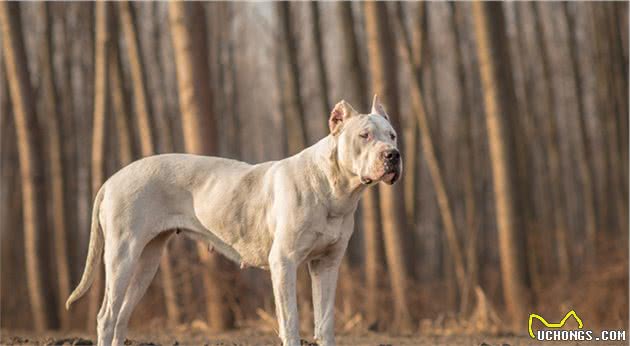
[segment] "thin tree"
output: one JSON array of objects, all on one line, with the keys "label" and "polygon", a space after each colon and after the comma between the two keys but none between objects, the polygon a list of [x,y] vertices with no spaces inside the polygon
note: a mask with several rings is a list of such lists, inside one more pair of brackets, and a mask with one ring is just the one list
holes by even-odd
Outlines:
[{"label": "thin tree", "polygon": [[[227,51],[223,55],[225,60],[224,65],[228,67],[225,76],[226,80],[228,81],[224,87],[227,98],[226,106],[229,111],[230,116],[228,120],[227,130],[231,141],[230,146],[233,154],[238,157],[242,154],[242,141],[241,139],[242,135],[239,130],[240,125],[239,110],[239,98],[240,94],[239,89],[238,61],[236,57],[236,43],[234,39],[227,30],[221,30],[222,40],[228,46],[224,49]],[[234,4],[230,3],[222,3],[226,13],[227,25],[233,25],[235,14]]]},{"label": "thin tree", "polygon": [[[54,79],[53,57],[52,42],[53,44],[50,4],[46,2],[42,2],[39,7],[40,17],[43,21],[42,25],[45,29],[40,46],[41,50],[41,63],[42,85],[45,107],[47,113],[46,122],[47,129],[46,134],[49,157],[50,191],[50,199],[52,211],[53,236],[58,286],[58,301],[64,301],[70,294],[70,275],[68,259],[65,210],[63,156],[61,144],[61,121],[59,109],[59,100]],[[63,304],[59,304],[59,314],[61,325],[64,329],[69,327],[69,318],[68,311],[64,309]]]},{"label": "thin tree", "polygon": [[[61,68],[58,76],[59,96],[61,104],[60,116],[62,127],[61,131],[65,134],[70,134],[76,132],[76,122],[74,100],[72,89],[72,47],[75,42],[72,38],[68,16],[61,15],[61,47],[56,55],[61,55]],[[76,206],[79,200],[77,191],[78,185],[78,161],[80,155],[76,149],[79,136],[64,136],[62,143],[62,148],[64,152],[64,173],[66,194],[65,192],[66,206]],[[72,264],[81,262],[83,247],[77,246],[81,237],[77,235],[79,216],[78,218],[79,209],[74,207],[68,207],[66,211],[67,237],[70,260],[71,277],[77,277],[81,268]],[[75,4],[67,3],[62,7],[58,6],[51,8],[66,15]],[[90,117],[81,117],[85,119]]]},{"label": "thin tree", "polygon": [[[628,166],[627,162],[628,154],[628,116],[628,76],[627,49],[624,49],[625,41],[627,41],[627,24],[623,25],[622,17],[628,17],[628,4],[620,3],[607,3],[602,4],[605,20],[606,28],[602,28],[607,38],[609,54],[612,63],[608,65],[610,76],[610,82],[616,107],[615,121],[617,122],[616,131],[618,150],[625,163],[620,165],[619,173],[621,177],[620,181],[623,192],[628,190],[627,178],[628,174]],[[624,193],[620,195],[623,196],[620,210],[623,212],[620,215],[622,230],[627,229],[627,212],[627,194]]]},{"label": "thin tree", "polygon": [[[628,91],[629,86],[628,79],[628,25],[629,7],[628,3],[620,2],[607,4],[609,17],[609,27],[612,51],[611,56],[616,63],[611,65],[616,93],[616,98],[618,106],[617,119],[617,126],[619,150],[621,152],[622,162],[620,172],[622,177],[621,181],[624,191],[628,191],[629,148],[628,113],[629,108]],[[628,227],[628,213],[622,213],[622,235],[627,236],[625,231]],[[628,210],[628,194],[622,194],[622,202],[621,209],[624,211]]]},{"label": "thin tree", "polygon": [[[217,152],[217,133],[216,122],[212,114],[209,66],[208,68],[205,12],[201,3],[170,2],[169,7],[169,20],[175,55],[177,80],[179,95],[179,100],[186,151],[191,153],[202,154],[211,154]],[[220,260],[216,254],[210,255],[204,245],[198,243],[198,253],[202,261],[207,264],[209,271],[203,277],[204,289],[207,294],[207,311],[210,327],[215,330],[223,330],[234,326],[234,318],[224,298],[226,287],[221,285],[222,280],[220,276],[222,272],[230,272],[224,262]]]},{"label": "thin tree", "polygon": [[[508,83],[509,89],[502,90],[509,99],[508,104],[512,105],[514,111],[506,114],[510,116],[507,117],[509,127],[507,130],[510,135],[508,140],[513,147],[512,160],[514,164],[515,180],[514,184],[515,190],[516,204],[519,208],[518,221],[526,220],[532,218],[532,194],[529,187],[530,179],[528,172],[532,171],[528,157],[528,151],[530,144],[527,137],[521,129],[527,129],[528,121],[523,112],[516,98],[515,83]],[[516,244],[525,244],[529,229],[525,228],[526,224],[524,221],[522,227],[525,231],[516,233]],[[505,75],[511,82],[514,70],[505,71]],[[526,258],[523,247],[519,247],[518,250],[523,252],[518,254],[518,258]],[[527,262],[522,260],[524,276],[527,272],[525,270]],[[513,67],[510,59],[509,64],[501,67],[509,66]],[[510,53],[508,48],[506,54]]]},{"label": "thin tree", "polygon": [[[406,219],[408,224],[415,228],[417,220],[416,215],[416,209],[418,166],[418,155],[406,155],[405,160],[404,185],[405,183],[404,194]],[[427,13],[426,9],[427,5],[424,3],[417,3],[417,18],[412,27],[411,34],[411,40],[416,44],[412,44],[414,63],[418,66],[422,66],[423,48],[423,44],[426,39],[425,34],[427,22]],[[416,117],[410,116],[406,128],[408,130],[405,134],[405,148],[410,152],[415,151],[418,147],[418,127]],[[398,10],[398,5],[396,5],[396,10]]]},{"label": "thin tree", "polygon": [[[546,203],[540,202],[536,203],[530,202],[533,208],[529,209],[530,214],[526,215],[524,226],[527,230],[527,263],[532,287],[537,288],[541,287],[542,268],[551,267],[556,262],[549,259],[554,253],[550,243],[548,249],[542,249],[541,244],[546,232],[539,230],[543,228],[539,219],[547,220],[552,218],[547,215],[553,211],[551,204],[553,197],[548,189],[544,189]],[[524,100],[520,108],[520,115],[524,120],[524,135],[532,139],[543,131],[538,127],[533,107],[529,101],[533,99],[534,87],[537,82],[531,70],[532,62],[536,62],[540,59],[533,58],[524,52],[518,55],[514,60],[517,71],[520,70],[522,77],[521,87],[520,91],[522,94],[520,98]],[[515,11],[516,42],[519,49],[527,51],[529,46],[526,37],[523,14],[523,9]],[[547,155],[546,144],[540,141],[529,144],[533,147],[529,151],[538,153],[538,161],[545,162]],[[550,174],[542,174],[539,185],[546,186],[552,185]],[[535,157],[532,153],[532,162]],[[536,169],[532,167],[529,171]]]},{"label": "thin tree", "polygon": [[592,152],[586,119],[587,115],[585,110],[583,85],[578,58],[579,51],[575,20],[571,14],[568,2],[563,2],[563,13],[566,21],[569,38],[569,58],[572,71],[572,76],[575,89],[575,94],[578,111],[578,125],[580,139],[578,140],[579,150],[578,168],[582,179],[581,183],[582,190],[586,240],[585,250],[587,263],[593,263],[596,257],[596,244],[597,218],[595,210],[595,192],[593,180],[595,176],[591,159]]},{"label": "thin tree", "polygon": [[[408,330],[411,326],[411,316],[409,310],[407,295],[407,278],[408,272],[403,244],[404,218],[404,200],[399,197],[403,195],[401,184],[390,186],[379,184],[379,190],[381,218],[383,229],[383,234],[385,245],[385,253],[387,261],[394,300],[394,321],[393,325],[401,330]],[[392,124],[395,128],[400,129],[400,118],[398,106],[397,73],[395,55],[395,38],[391,30],[388,17],[386,4],[382,2],[364,2],[368,54],[373,90],[382,97],[387,106]],[[399,144],[404,140],[401,136],[402,131],[399,131]]]},{"label": "thin tree", "polygon": [[[91,184],[92,197],[94,198],[105,180],[105,176],[106,122],[106,118],[108,111],[108,73],[107,54],[110,44],[111,12],[111,5],[106,2],[98,2],[95,6],[95,37],[94,98],[91,164],[92,169]],[[103,284],[102,276],[103,278],[102,268],[99,267],[96,278],[90,292],[87,319],[88,329],[93,330],[96,326],[96,319],[97,313],[102,296],[101,287]]]},{"label": "thin tree", "polygon": [[[615,73],[615,64],[610,62],[613,55],[615,42],[610,42],[610,35],[609,28],[611,19],[607,12],[607,3],[593,3],[590,17],[593,27],[591,33],[596,53],[595,70],[596,90],[598,106],[602,111],[599,120],[605,134],[603,138],[606,148],[604,152],[607,177],[605,181],[606,193],[605,202],[608,206],[603,209],[606,214],[606,228],[610,230],[627,230],[627,196],[626,189],[627,178],[623,179],[626,170],[620,167],[628,165],[619,163],[627,162],[620,147],[627,146],[627,142],[621,145],[617,129],[619,124],[616,119],[617,114],[627,112],[627,107],[619,107],[616,95],[615,80],[620,77],[621,73]],[[627,99],[627,91],[622,98]]]},{"label": "thin tree", "polygon": [[[28,308],[29,302],[29,295],[15,295],[15,292],[28,292],[28,280],[15,280],[24,277],[25,266],[24,259],[20,257],[24,252],[24,247],[19,246],[24,243],[24,234],[19,231],[23,229],[22,216],[21,189],[18,152],[18,142],[15,124],[15,117],[11,106],[9,85],[1,53],[0,56],[0,181],[0,229],[9,231],[3,231],[1,237],[1,282],[12,284],[2,286],[2,297],[5,297],[2,306],[3,316],[10,316],[4,311],[18,311],[28,318],[30,313]],[[6,328],[13,328],[17,327],[14,321],[19,321],[18,317],[2,321]],[[33,328],[32,323],[28,328]]]},{"label": "thin tree", "polygon": [[[112,103],[114,113],[114,117],[118,146],[118,155],[121,166],[125,166],[132,162],[134,156],[131,124],[129,120],[129,112],[124,83],[119,45],[115,41],[108,53],[109,84]],[[117,25],[112,28],[112,37],[118,37]]]},{"label": "thin tree", "polygon": [[41,157],[44,157],[40,140],[39,126],[33,105],[33,94],[30,80],[22,30],[20,4],[16,2],[0,2],[0,24],[2,32],[2,41],[4,60],[7,76],[17,135],[22,193],[24,240],[26,263],[26,276],[29,300],[34,330],[40,331],[48,328],[48,318],[50,314],[44,297],[43,282],[43,272],[39,263],[40,253],[38,246],[40,235],[43,229],[43,219],[45,208],[43,194],[43,169]]},{"label": "thin tree", "polygon": [[462,248],[459,242],[456,229],[451,206],[446,189],[441,168],[435,152],[432,136],[425,109],[421,88],[420,72],[421,66],[416,65],[412,56],[413,52],[410,35],[407,32],[404,25],[403,9],[401,3],[396,3],[396,10],[395,23],[401,38],[398,41],[405,60],[412,70],[412,77],[410,94],[412,102],[417,118],[417,123],[420,130],[423,154],[430,172],[440,210],[450,252],[454,262],[455,271],[457,284],[461,295],[470,293],[468,289],[466,271],[464,265]]},{"label": "thin tree", "polygon": [[[468,111],[463,116],[463,122],[460,128],[462,141],[461,150],[461,157],[463,162],[464,178],[465,229],[466,238],[465,257],[467,276],[467,283],[465,287],[469,292],[461,292],[460,311],[467,314],[472,291],[477,285],[478,280],[477,275],[478,270],[477,257],[477,241],[479,230],[477,219],[477,211],[474,187],[476,179],[474,167],[475,157],[475,145],[473,135],[473,111]],[[462,48],[465,25],[463,14],[457,3],[450,3],[451,11],[451,25],[454,36],[458,81],[460,86],[462,103],[461,110],[473,110],[473,105],[468,86],[465,62],[467,58],[464,54]]]},{"label": "thin tree", "polygon": [[[161,54],[146,54],[145,57],[146,73],[149,90],[149,94],[152,94],[150,98],[154,100],[153,124],[155,128],[156,146],[158,152],[173,152],[175,148],[172,129],[173,125],[169,120],[168,111],[168,102],[164,96],[167,92],[164,87],[167,83],[160,59]],[[163,46],[159,24],[155,21],[151,26],[149,33],[150,40],[147,41],[150,43],[148,52],[161,52],[168,47]],[[155,17],[159,16],[159,11],[160,3],[153,3],[151,7],[151,15]],[[150,61],[149,57],[153,58]]]},{"label": "thin tree", "polygon": [[277,16],[280,22],[281,39],[281,43],[280,49],[287,58],[288,68],[282,75],[284,82],[284,86],[282,89],[282,98],[285,104],[283,111],[284,118],[287,129],[287,139],[286,148],[288,153],[292,155],[302,150],[306,145],[307,133],[304,118],[304,107],[300,93],[301,83],[301,77],[297,54],[297,43],[294,34],[290,11],[290,3],[282,1],[275,4]]},{"label": "thin tree", "polygon": [[154,139],[151,129],[151,114],[149,102],[147,97],[146,74],[142,61],[141,51],[137,29],[136,18],[135,12],[132,4],[127,1],[122,1],[118,3],[120,21],[126,43],[126,48],[128,55],[132,81],[135,111],[135,116],[140,137],[141,155],[146,156],[153,155],[155,150]]},{"label": "thin tree", "polygon": [[550,188],[553,196],[553,202],[554,232],[556,239],[556,250],[558,258],[558,268],[561,280],[568,280],[571,270],[570,257],[568,243],[568,227],[566,217],[566,180],[562,175],[560,164],[561,160],[558,126],[555,113],[557,98],[553,84],[549,49],[545,35],[542,21],[538,5],[540,4],[531,3],[535,23],[534,24],[538,47],[540,51],[541,57],[540,61],[543,69],[543,82],[546,98],[545,109],[547,113],[543,115],[548,133],[548,166],[552,184]]},{"label": "thin tree", "polygon": [[513,150],[509,142],[507,115],[510,111],[510,100],[514,100],[513,87],[510,73],[511,69],[508,51],[508,42],[502,4],[491,2],[486,3],[474,2],[473,7],[474,28],[477,40],[477,50],[482,86],[484,94],[484,103],[492,169],[499,248],[503,293],[507,310],[515,328],[525,316],[525,284],[524,275],[519,260],[517,237],[519,226],[514,185],[516,175],[509,161]]},{"label": "thin tree", "polygon": [[[329,97],[329,91],[327,79],[327,71],[324,56],[325,51],[322,39],[322,33],[321,18],[319,4],[316,0],[309,2],[309,7],[311,15],[311,29],[314,45],[318,87],[320,94],[320,108],[318,111],[323,119],[327,119],[332,106]],[[318,129],[322,132],[317,135],[319,136],[323,136],[327,133],[326,121],[318,121],[318,124],[322,124]]]}]

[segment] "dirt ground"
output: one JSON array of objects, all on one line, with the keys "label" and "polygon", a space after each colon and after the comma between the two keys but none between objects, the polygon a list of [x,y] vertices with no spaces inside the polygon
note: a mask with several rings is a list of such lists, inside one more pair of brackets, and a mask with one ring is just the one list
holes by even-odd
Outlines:
[{"label": "dirt ground", "polygon": [[[503,337],[491,336],[391,336],[373,333],[362,333],[364,334],[341,335],[337,336],[337,344],[341,346],[422,345],[450,345],[459,346],[482,345],[486,346],[495,345],[503,346],[532,345],[563,345],[559,342],[549,342],[543,343],[537,342],[525,336],[507,336]],[[169,346],[173,345],[244,346],[280,345],[279,341],[275,335],[252,330],[240,330],[224,333],[211,335],[199,332],[177,333],[166,333],[162,331],[155,333],[131,333],[127,345],[138,346],[143,345],[147,346],[158,345]],[[1,330],[0,344],[5,345],[92,345],[94,341],[94,336],[80,333],[56,333],[52,332],[39,335],[27,332]],[[627,343],[584,343],[572,342],[564,345],[623,345]],[[310,340],[303,340],[302,345],[317,345]]]}]

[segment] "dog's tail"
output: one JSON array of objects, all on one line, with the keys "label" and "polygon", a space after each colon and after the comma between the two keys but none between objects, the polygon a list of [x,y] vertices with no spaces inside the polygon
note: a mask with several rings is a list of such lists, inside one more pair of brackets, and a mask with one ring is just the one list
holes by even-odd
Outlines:
[{"label": "dog's tail", "polygon": [[71,304],[85,294],[95,279],[95,270],[97,270],[101,260],[104,246],[104,239],[102,230],[100,226],[99,218],[100,206],[103,199],[104,190],[102,186],[96,196],[92,212],[91,229],[87,258],[84,271],[80,282],[66,302],[66,309],[69,309]]}]

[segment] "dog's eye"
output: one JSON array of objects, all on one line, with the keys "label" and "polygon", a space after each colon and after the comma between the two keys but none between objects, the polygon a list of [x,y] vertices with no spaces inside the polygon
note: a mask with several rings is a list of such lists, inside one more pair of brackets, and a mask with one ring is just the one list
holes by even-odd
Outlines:
[{"label": "dog's eye", "polygon": [[364,139],[368,139],[369,135],[366,131],[365,133],[360,133],[359,136],[360,137]]},{"label": "dog's eye", "polygon": [[390,136],[391,140],[395,140],[396,139],[396,135],[394,133],[390,133]]}]

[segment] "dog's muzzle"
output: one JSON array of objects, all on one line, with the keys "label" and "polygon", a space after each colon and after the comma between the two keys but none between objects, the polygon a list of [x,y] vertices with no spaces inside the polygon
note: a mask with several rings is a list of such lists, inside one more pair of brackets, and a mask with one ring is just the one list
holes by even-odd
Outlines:
[{"label": "dog's muzzle", "polygon": [[372,178],[364,176],[360,177],[361,183],[365,185],[369,185],[376,181],[381,181],[381,180],[390,185],[394,184],[400,177],[401,173],[401,165],[400,152],[396,149],[385,150],[381,155],[381,161],[383,165],[381,173],[383,172],[380,176],[376,178]]},{"label": "dog's muzzle", "polygon": [[384,170],[383,181],[391,185],[395,183],[399,179],[400,175],[400,152],[396,149],[391,149],[383,152],[382,156],[384,164]]}]

